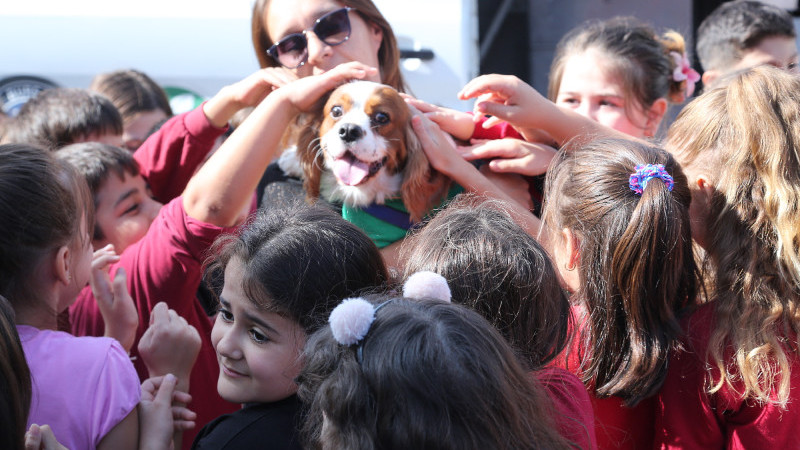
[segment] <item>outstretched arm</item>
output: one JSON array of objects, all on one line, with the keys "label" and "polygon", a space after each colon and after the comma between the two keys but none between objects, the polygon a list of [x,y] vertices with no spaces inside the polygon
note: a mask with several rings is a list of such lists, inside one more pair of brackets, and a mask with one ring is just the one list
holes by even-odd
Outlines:
[{"label": "outstretched arm", "polygon": [[183,203],[186,213],[192,218],[219,226],[235,226],[240,211],[247,205],[267,165],[278,155],[281,136],[297,114],[310,108],[323,94],[349,79],[361,79],[375,73],[375,69],[356,62],[341,65],[320,75],[306,77],[288,84],[274,91],[261,102],[244,122],[227,140],[191,180],[183,195]]},{"label": "outstretched arm", "polygon": [[[573,140],[591,140],[601,137],[612,137],[633,139],[627,135],[607,127],[567,109],[561,108],[544,97],[529,85],[514,76],[492,74],[478,77],[469,82],[458,94],[462,100],[477,98],[475,105],[476,118],[483,114],[487,114],[510,123],[524,134],[535,134],[537,129],[544,130],[560,145]],[[487,127],[494,125],[498,120],[487,120],[483,125]]]}]

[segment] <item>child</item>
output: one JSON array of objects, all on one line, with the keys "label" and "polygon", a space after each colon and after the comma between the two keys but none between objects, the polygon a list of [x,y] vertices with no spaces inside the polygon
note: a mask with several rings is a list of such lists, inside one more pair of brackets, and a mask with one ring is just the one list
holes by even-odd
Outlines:
[{"label": "child", "polygon": [[710,86],[719,78],[731,72],[763,64],[767,64],[794,72],[798,72],[798,53],[796,41],[796,33],[792,16],[785,10],[773,5],[756,1],[737,0],[722,3],[701,23],[697,31],[697,54],[704,71],[702,78],[704,85]]},{"label": "child", "polygon": [[708,301],[684,323],[687,335],[684,351],[676,352],[670,363],[669,372],[660,395],[657,443],[661,448],[796,448],[799,413],[800,359],[798,355],[800,259],[800,163],[798,119],[800,115],[800,79],[767,65],[734,75],[687,106],[668,133],[667,146],[686,169],[692,190],[693,231],[696,242],[705,249],[704,276],[710,288]]},{"label": "child", "polygon": [[48,423],[59,440],[69,448],[137,448],[139,419],[136,407],[140,398],[139,381],[127,354],[115,340],[104,338],[78,338],[55,330],[57,315],[68,307],[89,280],[92,255],[90,234],[93,221],[90,195],[85,183],[69,165],[61,163],[42,150],[24,145],[13,144],[0,147],[0,206],[3,216],[0,244],[3,256],[0,269],[0,292],[14,307],[19,334],[32,377],[33,394],[31,399],[29,423]]},{"label": "child", "polygon": [[120,145],[123,128],[122,118],[112,103],[105,97],[99,94],[76,88],[54,88],[41,91],[22,106],[17,116],[9,121],[2,143],[25,143],[39,146],[52,150],[77,142],[101,142],[112,145]]},{"label": "child", "polygon": [[655,136],[669,103],[680,104],[693,94],[695,82],[699,81],[699,74],[689,67],[683,36],[672,30],[659,37],[651,27],[632,18],[617,17],[603,21],[589,21],[575,28],[562,38],[557,47],[550,71],[548,97],[555,103],[572,109],[584,116],[624,133],[641,138]]},{"label": "child", "polygon": [[200,430],[192,448],[205,449],[238,448],[299,448],[300,404],[295,394],[297,388],[293,380],[301,366],[301,352],[307,336],[322,326],[333,308],[341,299],[382,287],[388,276],[378,249],[360,230],[331,211],[320,207],[297,206],[262,211],[236,235],[222,236],[215,244],[217,266],[225,272],[220,308],[211,335],[220,368],[218,387],[220,395],[228,401],[245,404],[244,408],[232,414],[218,418]]},{"label": "child", "polygon": [[89,90],[99,93],[110,99],[121,115],[123,122],[122,145],[130,151],[135,151],[146,139],[157,125],[172,116],[172,110],[164,90],[146,74],[137,70],[129,69],[100,74],[95,77],[89,86]]},{"label": "child", "polygon": [[[545,205],[545,227],[533,215],[521,213],[517,219],[531,234],[538,235],[554,257],[558,271],[575,300],[578,323],[572,348],[559,363],[581,377],[594,397],[598,444],[599,448],[640,448],[652,445],[654,413],[653,397],[666,374],[666,355],[676,346],[680,328],[677,321],[677,310],[695,303],[695,267],[692,253],[688,211],[690,199],[685,177],[673,159],[662,150],[625,140],[608,140],[572,146],[561,153],[549,170],[545,194],[554,196]],[[531,88],[512,77],[486,76],[473,81],[464,90],[465,96],[492,91],[498,100],[507,104],[477,103],[477,108],[501,112],[514,111],[522,129],[537,121],[555,126],[544,129],[559,138],[573,131],[568,120],[581,123],[590,121],[570,111],[561,109],[541,97]],[[436,167],[472,191],[502,197],[471,165],[460,159],[436,130],[431,130],[423,116],[412,120],[424,147]],[[559,130],[556,118],[566,119]],[[650,170],[660,177],[653,183]],[[646,190],[639,189],[646,178]]]},{"label": "child", "polygon": [[518,363],[513,351],[495,329],[478,314],[464,307],[433,299],[409,299],[379,295],[368,299],[346,299],[331,314],[329,327],[322,328],[309,339],[304,354],[305,365],[299,376],[299,397],[311,407],[304,434],[307,447],[329,449],[403,449],[412,448],[503,449],[567,448],[568,444],[553,429],[545,406],[549,401],[541,388]]},{"label": "child", "polygon": [[[104,237],[95,236],[94,245],[101,246],[111,242],[120,256],[120,261],[111,267],[112,276],[118,266],[128,273],[128,286],[139,313],[138,339],[150,319],[150,312],[157,301],[164,301],[199,331],[204,342],[189,381],[195,404],[190,405],[197,414],[197,423],[203,425],[221,414],[234,411],[237,406],[222,399],[215,391],[219,369],[210,338],[212,324],[195,295],[202,275],[202,261],[209,246],[219,234],[242,221],[242,212],[249,210],[256,185],[267,164],[277,152],[277,145],[261,145],[260,135],[280,132],[302,108],[308,108],[325,92],[345,80],[364,76],[372,71],[361,64],[345,65],[321,75],[300,80],[274,92],[259,72],[220,92],[232,101],[222,106],[206,103],[199,114],[212,106],[223,113],[234,111],[244,102],[256,102],[272,91],[240,127],[201,168],[191,180],[181,196],[170,199],[178,191],[178,180],[189,178],[205,155],[187,154],[188,147],[172,146],[167,153],[147,153],[148,166],[141,165],[142,175],[135,164],[124,161],[131,156],[124,150],[85,146],[86,154],[75,153],[73,161],[90,181],[96,173],[98,181],[94,196],[97,207],[98,226]],[[73,332],[77,335],[103,335],[104,323],[92,294],[88,289],[83,291],[70,312]],[[143,380],[147,375],[144,366],[138,358],[135,363]],[[184,446],[188,446],[194,435],[192,431],[185,436]],[[147,142],[133,155],[149,150]],[[148,183],[156,199],[149,198]],[[162,207],[157,199],[164,199],[169,202]],[[195,166],[179,162],[192,160]]]},{"label": "child", "polygon": [[488,202],[464,195],[452,201],[444,211],[439,213],[406,244],[411,249],[406,257],[405,278],[421,271],[432,271],[445,277],[452,293],[452,301],[471,307],[496,327],[520,356],[523,366],[531,372],[548,392],[558,413],[553,416],[563,435],[582,449],[596,448],[593,411],[586,391],[576,376],[562,369],[545,366],[566,348],[568,341],[568,329],[571,317],[569,303],[547,254],[537,241],[513,222],[511,215],[500,202]]}]

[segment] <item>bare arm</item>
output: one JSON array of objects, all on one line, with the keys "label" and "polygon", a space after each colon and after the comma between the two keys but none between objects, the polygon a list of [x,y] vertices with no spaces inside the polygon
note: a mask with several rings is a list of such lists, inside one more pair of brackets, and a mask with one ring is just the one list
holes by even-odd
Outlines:
[{"label": "bare arm", "polygon": [[339,66],[321,75],[307,77],[288,84],[274,91],[264,99],[244,122],[227,140],[191,180],[183,195],[183,206],[190,217],[219,226],[235,226],[240,212],[248,203],[267,165],[278,155],[281,136],[294,117],[302,111],[309,108],[326,92],[348,79],[362,79],[377,70],[358,63],[347,63]]}]

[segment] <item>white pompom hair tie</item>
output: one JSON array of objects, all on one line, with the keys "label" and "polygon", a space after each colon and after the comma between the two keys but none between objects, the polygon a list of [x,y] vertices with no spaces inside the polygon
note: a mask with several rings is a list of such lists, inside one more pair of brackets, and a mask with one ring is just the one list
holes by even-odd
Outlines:
[{"label": "white pompom hair tie", "polygon": [[437,273],[429,271],[420,271],[409,276],[403,286],[403,296],[407,298],[418,299],[427,298],[431,298],[449,302],[451,301],[451,291],[445,278]]}]

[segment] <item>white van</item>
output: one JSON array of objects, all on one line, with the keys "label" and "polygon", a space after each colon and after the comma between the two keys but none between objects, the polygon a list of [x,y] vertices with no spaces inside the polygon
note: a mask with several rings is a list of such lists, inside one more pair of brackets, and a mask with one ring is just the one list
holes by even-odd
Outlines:
[{"label": "white van", "polygon": [[[179,88],[206,98],[212,96],[223,86],[241,79],[258,69],[250,38],[250,17],[253,0],[140,0],[136,3],[101,0],[37,0],[28,2],[5,2],[0,11],[0,99],[4,110],[12,116],[22,103],[43,88],[51,86],[87,87],[95,74],[120,69],[133,68],[145,72],[163,86]],[[376,0],[375,2],[393,26],[404,55],[402,68],[414,94],[428,101],[464,110],[470,105],[456,100],[455,93],[478,72],[478,51],[477,8],[475,0]]]}]

